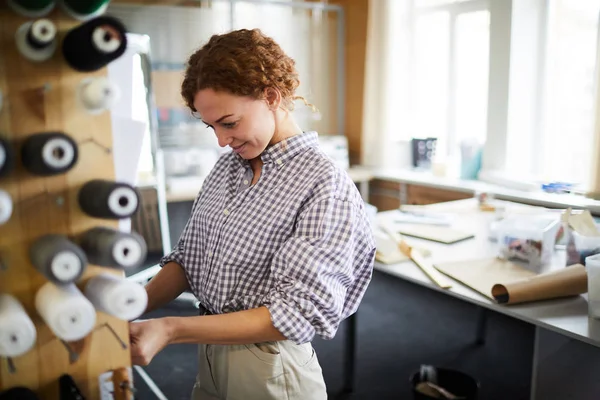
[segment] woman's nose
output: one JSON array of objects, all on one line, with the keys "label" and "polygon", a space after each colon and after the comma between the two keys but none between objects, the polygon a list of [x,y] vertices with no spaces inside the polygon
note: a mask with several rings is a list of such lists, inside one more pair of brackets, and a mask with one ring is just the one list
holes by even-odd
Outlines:
[{"label": "woman's nose", "polygon": [[221,130],[215,130],[216,135],[218,140],[218,143],[220,147],[225,147],[232,143],[232,137],[227,134]]}]

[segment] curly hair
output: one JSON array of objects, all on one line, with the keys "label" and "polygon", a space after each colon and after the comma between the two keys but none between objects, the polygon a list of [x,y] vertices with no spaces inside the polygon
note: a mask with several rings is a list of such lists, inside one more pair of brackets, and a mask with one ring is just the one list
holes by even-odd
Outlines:
[{"label": "curly hair", "polygon": [[280,46],[271,38],[262,33],[259,29],[242,29],[219,35],[213,35],[207,43],[189,57],[181,89],[181,94],[187,105],[192,111],[196,111],[194,105],[194,98],[198,91],[209,88],[218,91],[225,91],[234,95],[247,96],[257,99],[263,98],[264,90],[270,87],[278,89],[281,94],[283,107],[289,110],[293,110],[294,100],[301,100],[314,111],[315,107],[300,96],[296,96],[295,92],[300,83],[299,75],[295,67],[295,61],[284,53]]}]

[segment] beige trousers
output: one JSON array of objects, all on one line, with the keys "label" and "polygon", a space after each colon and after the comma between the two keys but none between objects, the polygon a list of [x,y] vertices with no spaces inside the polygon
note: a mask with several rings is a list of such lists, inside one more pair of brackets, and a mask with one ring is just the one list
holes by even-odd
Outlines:
[{"label": "beige trousers", "polygon": [[297,345],[289,341],[280,341],[246,345],[199,345],[199,371],[192,395],[192,400],[319,400],[327,399],[326,389],[321,368],[311,343]]}]

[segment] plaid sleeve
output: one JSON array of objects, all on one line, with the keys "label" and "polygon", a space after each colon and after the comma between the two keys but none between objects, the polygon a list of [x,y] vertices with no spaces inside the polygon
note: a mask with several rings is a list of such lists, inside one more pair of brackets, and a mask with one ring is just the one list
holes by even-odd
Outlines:
[{"label": "plaid sleeve", "polygon": [[311,341],[316,333],[325,339],[333,338],[341,321],[356,311],[371,279],[375,252],[375,247],[371,229],[364,208],[347,201],[334,198],[330,198],[313,204],[300,215],[294,235],[279,249],[272,260],[271,273],[276,283],[264,298],[263,304],[269,309],[274,326],[288,339],[298,344]]}]

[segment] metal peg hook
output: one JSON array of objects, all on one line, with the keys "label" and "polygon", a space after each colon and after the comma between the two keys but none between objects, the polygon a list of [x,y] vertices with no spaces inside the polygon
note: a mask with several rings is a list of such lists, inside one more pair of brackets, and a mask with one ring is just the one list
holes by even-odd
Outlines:
[{"label": "metal peg hook", "polygon": [[107,154],[111,154],[112,153],[112,149],[106,146],[105,146],[92,137],[92,138],[85,139],[79,142],[79,146],[90,143],[94,144],[104,150]]},{"label": "metal peg hook", "polygon": [[124,350],[128,348],[127,344],[122,340],[112,326],[107,322],[97,327],[95,330],[98,330],[106,327],[120,344],[121,346]]},{"label": "metal peg hook", "polygon": [[71,364],[75,363],[79,358],[79,354],[65,341],[64,340],[60,340],[68,352],[69,354],[69,360]]},{"label": "metal peg hook", "polygon": [[17,372],[17,370],[11,357],[6,357],[8,373],[13,374]]},{"label": "metal peg hook", "polygon": [[56,204],[58,207],[62,207],[64,205],[65,201],[65,197],[62,195],[58,194],[54,194],[47,189],[44,189],[43,191],[31,197],[26,199],[21,202],[21,205],[25,207],[29,204],[35,200],[42,198],[49,197],[53,197],[54,195],[54,200]]}]

